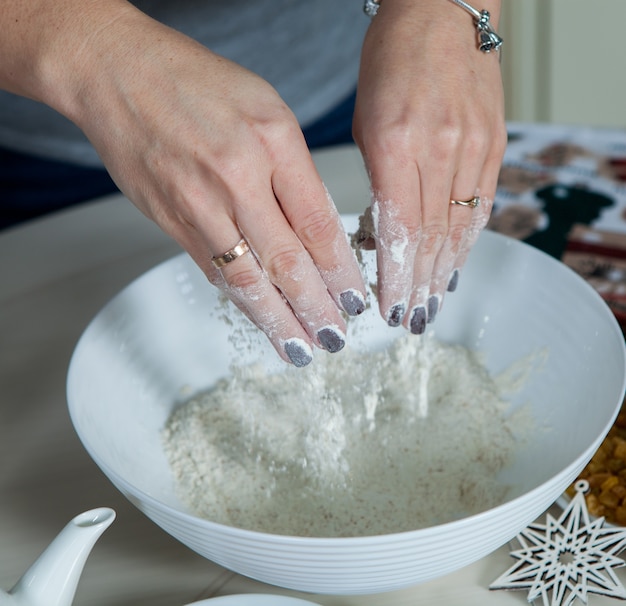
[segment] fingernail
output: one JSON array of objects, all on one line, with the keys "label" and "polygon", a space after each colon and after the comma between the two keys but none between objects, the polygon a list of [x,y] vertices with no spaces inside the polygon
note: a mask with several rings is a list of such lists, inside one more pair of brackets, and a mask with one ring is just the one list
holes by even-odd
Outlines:
[{"label": "fingernail", "polygon": [[420,306],[415,308],[414,307],[410,321],[410,329],[411,333],[418,335],[425,333],[426,325],[427,321],[426,310],[424,306]]},{"label": "fingernail", "polygon": [[455,291],[458,285],[459,277],[459,270],[455,269],[452,273],[447,287],[447,291],[451,292]]},{"label": "fingernail", "polygon": [[303,367],[309,364],[313,360],[312,351],[308,344],[301,339],[297,338],[293,338],[286,341],[284,345],[284,350],[291,361],[296,367]]},{"label": "fingernail", "polygon": [[436,295],[431,295],[428,300],[428,318],[427,322],[430,323],[434,322],[439,308],[439,297]]},{"label": "fingernail", "polygon": [[358,291],[354,289],[349,289],[340,294],[340,301],[343,308],[349,316],[359,316],[365,309],[365,300],[362,294]]},{"label": "fingernail", "polygon": [[345,339],[340,331],[332,327],[326,327],[318,331],[317,335],[320,342],[325,349],[331,353],[335,353],[341,350],[345,345]]},{"label": "fingernail", "polygon": [[391,308],[387,317],[387,321],[388,325],[392,327],[396,327],[400,325],[404,317],[405,313],[405,306],[402,304],[396,304]]}]

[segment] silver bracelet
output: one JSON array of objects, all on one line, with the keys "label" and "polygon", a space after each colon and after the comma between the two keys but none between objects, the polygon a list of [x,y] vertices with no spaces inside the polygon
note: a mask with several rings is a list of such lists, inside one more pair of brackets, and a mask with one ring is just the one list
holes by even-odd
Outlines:
[{"label": "silver bracelet", "polygon": [[373,18],[377,14],[380,0],[364,0],[364,4],[363,9],[366,15]]},{"label": "silver bracelet", "polygon": [[480,51],[487,53],[494,51],[500,51],[502,46],[503,40],[494,30],[490,22],[490,13],[486,10],[479,11],[463,0],[450,0],[468,12],[474,18],[478,36],[478,47]]},{"label": "silver bracelet", "polygon": [[[450,0],[468,12],[474,18],[478,36],[478,49],[486,54],[492,51],[500,51],[504,40],[499,36],[493,28],[490,22],[490,13],[486,10],[479,11],[463,0]],[[364,5],[363,9],[366,15],[373,18],[377,14],[381,0],[364,0]]]}]

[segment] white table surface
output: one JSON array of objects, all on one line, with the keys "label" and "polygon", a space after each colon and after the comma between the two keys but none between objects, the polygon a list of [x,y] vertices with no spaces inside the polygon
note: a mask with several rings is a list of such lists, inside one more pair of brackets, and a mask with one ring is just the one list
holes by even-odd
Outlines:
[{"label": "white table surface", "polygon": [[[298,596],[326,606],[384,605],[389,606],[432,604],[453,606],[526,604],[525,592],[490,592],[487,586],[513,563],[507,546],[455,573],[428,583],[392,593],[369,596],[313,596],[280,590],[242,577],[209,562],[175,541],[136,510],[108,481],[84,451],[70,424],[65,397],[66,371],[74,345],[91,318],[121,288],[155,264],[179,252],[179,248],[121,196],[114,196],[44,218],[0,233],[0,588],[9,589],[73,515],[93,507],[110,506],[117,511],[117,519],[96,544],[85,568],[74,603],[78,606],[176,606],[209,597],[241,593],[278,593]],[[368,186],[358,153],[353,147],[315,153],[316,163],[341,212],[360,212],[368,203]],[[609,599],[591,596],[591,604],[610,604]]]}]

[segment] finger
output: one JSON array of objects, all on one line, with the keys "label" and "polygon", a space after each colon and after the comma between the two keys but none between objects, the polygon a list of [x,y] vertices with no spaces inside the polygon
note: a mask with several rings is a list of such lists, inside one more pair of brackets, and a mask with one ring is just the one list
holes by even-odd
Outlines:
[{"label": "finger", "polygon": [[225,283],[224,290],[228,295],[268,337],[280,355],[297,366],[304,366],[312,360],[311,343],[309,336],[298,321],[286,301],[268,279],[253,253],[251,251],[224,266],[220,270]]},{"label": "finger", "polygon": [[271,283],[250,250],[227,262],[219,270],[212,259],[221,257],[242,239],[242,235],[239,228],[227,213],[212,216],[210,221],[206,216],[204,222],[205,232],[201,234],[197,229],[188,229],[184,235],[179,234],[179,238],[211,283],[219,287],[250,320],[264,332],[282,359],[299,367],[305,366],[312,361],[312,341],[281,294]]},{"label": "finger", "polygon": [[460,157],[465,159],[462,164],[454,179],[449,197],[448,212],[448,232],[443,245],[437,257],[433,271],[430,287],[431,296],[435,297],[438,302],[438,309],[441,308],[446,291],[454,291],[458,282],[459,270],[459,254],[464,243],[475,212],[478,208],[471,206],[476,199],[479,203],[477,188],[484,160],[483,155],[473,154],[461,154]]},{"label": "finger", "polygon": [[419,177],[412,154],[404,153],[395,148],[383,145],[374,147],[385,151],[374,154],[363,154],[371,185],[371,225],[375,244],[377,264],[377,296],[380,314],[389,325],[395,327],[401,325],[406,317],[411,291],[412,278],[415,258],[421,232]]},{"label": "finger", "polygon": [[[455,281],[458,281],[458,273],[456,267],[458,257],[466,237],[471,220],[471,213],[473,209],[454,205],[450,203],[448,231],[442,246],[437,255],[433,269],[429,291],[429,311],[428,320],[431,324],[442,307],[445,294],[447,290],[453,291],[455,287]],[[461,200],[473,199],[473,196],[457,198]]]},{"label": "finger", "polygon": [[472,249],[488,222],[493,205],[493,199],[485,196],[480,196],[480,205],[474,209],[472,213],[472,220],[467,230],[465,238],[461,247],[455,263],[455,269],[449,283],[448,288],[449,292],[455,290],[458,285],[461,271]]},{"label": "finger", "polygon": [[449,195],[452,179],[452,175],[448,168],[448,163],[439,163],[425,162],[420,165],[421,179],[421,200],[422,232],[416,257],[412,279],[413,287],[410,302],[410,313],[404,325],[414,334],[423,334],[427,323],[434,321],[440,305],[439,295],[431,293],[431,283],[436,261],[448,235],[449,223]]},{"label": "finger", "polygon": [[319,176],[303,140],[301,145],[295,145],[289,166],[279,165],[272,178],[272,186],[287,224],[294,233],[314,264],[326,288],[337,306],[351,316],[357,316],[365,310],[366,298],[366,290],[360,269],[339,215],[329,193]]},{"label": "finger", "polygon": [[[275,287],[309,336],[319,346],[333,353],[342,349],[345,344],[345,323],[318,270],[309,254],[291,228],[276,201],[260,205],[266,210],[262,213],[240,212],[239,226],[244,233],[248,234],[248,240],[263,270],[264,280]],[[230,276],[223,272],[226,280],[230,282]]]},{"label": "finger", "polygon": [[448,287],[449,292],[455,290],[457,286],[461,271],[472,249],[489,220],[493,205],[501,162],[501,152],[496,152],[485,164],[482,170],[481,179],[479,183],[479,188],[476,193],[480,198],[480,205],[472,211],[472,218],[463,243],[459,251]]}]

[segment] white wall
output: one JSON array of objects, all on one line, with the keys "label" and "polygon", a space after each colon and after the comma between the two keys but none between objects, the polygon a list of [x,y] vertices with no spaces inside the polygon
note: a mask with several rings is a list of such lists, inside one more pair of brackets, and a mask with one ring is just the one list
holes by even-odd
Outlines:
[{"label": "white wall", "polygon": [[512,120],[618,126],[626,126],[626,0],[504,0],[500,30],[505,40],[502,64],[507,100],[507,119]]}]

